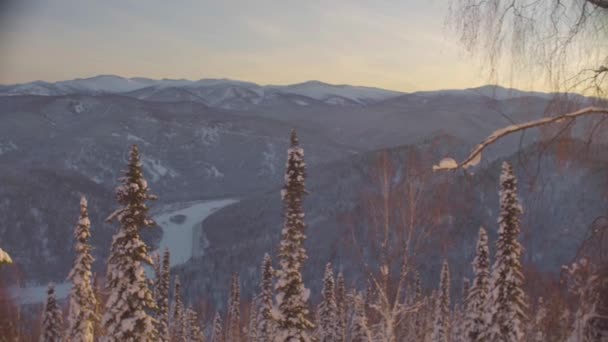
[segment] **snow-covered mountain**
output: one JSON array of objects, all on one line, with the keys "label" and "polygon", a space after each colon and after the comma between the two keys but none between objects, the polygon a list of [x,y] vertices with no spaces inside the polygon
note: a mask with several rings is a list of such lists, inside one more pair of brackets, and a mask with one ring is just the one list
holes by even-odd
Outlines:
[{"label": "snow-covered mountain", "polygon": [[[204,266],[211,275],[219,264],[242,270],[245,288],[251,288],[260,253],[270,248],[279,236],[280,202],[277,190],[281,184],[289,129],[298,128],[309,168],[311,233],[319,243],[314,246],[314,263],[324,262],[332,256],[340,211],[352,209],[382,149],[419,143],[435,136],[448,136],[454,139],[436,142],[439,148],[450,148],[446,153],[430,156],[434,163],[446,154],[459,158],[482,138],[513,120],[519,122],[545,115],[551,103],[546,97],[532,95],[493,99],[479,92],[463,91],[402,94],[380,89],[309,82],[288,86],[262,86],[252,83],[227,80],[174,80],[126,79],[115,76],[100,76],[95,78],[54,83],[40,82],[1,88],[0,103],[0,239],[19,267],[23,281],[32,284],[64,281],[74,253],[64,245],[78,215],[78,199],[83,194],[88,195],[97,272],[101,272],[115,227],[102,221],[115,207],[112,190],[126,162],[125,155],[129,145],[135,143],[141,147],[143,170],[153,192],[161,198],[152,206],[154,215],[159,215],[163,229],[187,229],[178,241],[185,241],[191,232],[194,245],[187,254],[204,255]],[[518,137],[505,141],[484,156],[485,163],[531,143],[536,135],[530,132],[520,147]],[[239,200],[212,214],[199,226],[203,209],[191,205],[226,198]],[[602,181],[573,169],[571,182],[564,186],[573,188],[583,181],[588,188]],[[540,218],[551,222],[557,207],[563,206],[567,198],[561,195],[551,198],[556,206],[545,208]],[[201,285],[219,294],[225,279],[214,279]],[[166,243],[159,228],[146,240],[156,247]],[[577,216],[579,226],[595,212],[567,211]],[[240,264],[230,257],[254,252]],[[495,183],[487,183],[483,194],[494,192]],[[189,262],[182,271],[202,268]],[[237,222],[250,217],[255,223]],[[476,229],[477,221],[466,228]],[[165,208],[176,209],[171,215]]]},{"label": "snow-covered mountain", "polygon": [[177,80],[169,79],[156,80],[145,78],[127,78],[111,75],[100,75],[89,78],[61,81],[53,83],[38,81],[21,84],[0,86],[0,96],[33,95],[50,96],[54,95],[95,94],[120,94],[144,100],[160,102],[171,102],[188,101],[199,102],[212,107],[228,109],[241,109],[261,104],[267,100],[272,101],[275,97],[283,95],[295,95],[305,98],[296,102],[302,105],[308,105],[315,100],[331,105],[360,104],[366,104],[373,103],[401,95],[401,92],[369,87],[345,85],[334,85],[316,81],[310,81],[298,84],[281,86],[271,85],[264,86],[253,83],[226,79],[203,79],[196,81],[181,79]]}]

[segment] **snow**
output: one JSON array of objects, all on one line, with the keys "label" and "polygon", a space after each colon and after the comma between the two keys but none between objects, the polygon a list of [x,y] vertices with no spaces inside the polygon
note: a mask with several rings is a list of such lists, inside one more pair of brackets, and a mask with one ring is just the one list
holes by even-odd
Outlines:
[{"label": "snow", "polygon": [[[22,288],[17,286],[12,286],[8,288],[12,299],[18,302],[22,305],[28,305],[42,303],[46,301],[48,285],[38,285],[34,286],[27,286]],[[68,297],[72,284],[68,281],[63,283],[55,284],[55,296],[58,301]]]},{"label": "snow", "polygon": [[[170,205],[153,218],[163,231],[163,236],[160,242],[158,252],[162,252],[166,247],[169,248],[171,255],[171,267],[186,262],[193,256],[202,254],[202,251],[197,251],[200,247],[200,242],[198,238],[195,238],[196,229],[199,229],[202,222],[215,211],[238,201],[235,199],[220,199],[216,200],[201,201]],[[184,214],[185,218],[184,222],[178,223],[171,221],[171,217]]]},{"label": "snow", "polygon": [[72,103],[72,107],[74,112],[78,114],[80,114],[86,111],[86,109],[85,105],[81,102],[77,102],[79,101]]},{"label": "snow", "polygon": [[0,142],[0,155],[1,155],[8,152],[14,151],[18,149],[17,145],[13,142],[11,141],[9,141],[5,143]]},{"label": "snow", "polygon": [[12,262],[12,260],[8,253],[1,249],[0,247],[0,265],[3,264],[11,264]]},{"label": "snow", "polygon": [[[187,89],[201,95],[200,88],[206,94],[205,99],[211,95],[210,102],[223,107],[231,107],[231,103],[225,103],[225,101],[236,99],[240,100],[245,99],[254,105],[261,103],[262,99],[278,94],[291,94],[303,96],[322,101],[328,100],[328,104],[340,105],[350,101],[361,103],[368,101],[378,101],[401,95],[404,93],[379,88],[345,85],[334,85],[316,81],[310,81],[302,83],[282,86],[270,85],[264,86],[249,82],[225,79],[203,79],[196,81],[181,79],[177,80],[167,79],[156,80],[144,78],[126,78],[114,75],[101,75],[93,77],[69,80],[51,83],[41,81],[12,85],[2,91],[0,95],[21,95],[28,94],[45,96],[75,94],[82,93],[88,94],[111,93],[122,93],[140,90],[147,88],[158,90],[174,87]],[[297,100],[293,103],[302,106],[310,105],[305,100]]]},{"label": "snow", "polygon": [[148,157],[142,157],[142,165],[147,173],[151,178],[152,182],[158,182],[162,177],[167,176],[174,177],[176,174],[176,172],[169,168],[165,166],[158,160],[153,159]]},{"label": "snow", "polygon": [[283,93],[287,93],[305,96],[318,100],[324,100],[333,97],[343,98],[361,103],[364,100],[382,100],[402,94],[399,92],[376,88],[345,85],[334,85],[316,81],[309,81],[303,83],[285,86],[271,86],[270,88]]},{"label": "snow", "polygon": [[129,133],[126,137],[128,141],[140,142],[144,144],[145,145],[149,145],[149,143],[145,140],[137,136],[133,135]]},{"label": "snow", "polygon": [[457,162],[452,158],[443,158],[439,163],[439,165],[434,165],[433,168],[434,171],[438,170],[442,170],[453,169],[457,168],[458,166]]}]

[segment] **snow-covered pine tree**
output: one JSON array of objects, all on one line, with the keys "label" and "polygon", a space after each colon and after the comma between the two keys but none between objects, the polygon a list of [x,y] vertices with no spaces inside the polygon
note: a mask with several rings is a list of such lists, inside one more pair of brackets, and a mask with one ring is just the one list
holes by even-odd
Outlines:
[{"label": "snow-covered pine tree", "polygon": [[87,199],[83,196],[80,201],[80,216],[75,228],[74,235],[76,241],[75,246],[75,250],[76,254],[73,266],[67,278],[72,282],[72,287],[69,299],[68,328],[66,336],[68,341],[75,342],[92,342],[94,338],[93,326],[96,319],[95,310],[97,305],[97,301],[92,286],[91,280],[92,276],[91,267],[94,260],[91,254],[91,247],[89,243],[90,235],[90,223],[87,206]]},{"label": "snow-covered pine tree", "polygon": [[468,297],[471,285],[469,278],[464,278],[463,281],[462,303],[462,307],[464,311],[466,311],[468,307]]},{"label": "snow-covered pine tree", "polygon": [[306,193],[305,186],[305,164],[303,158],[304,151],[299,145],[296,131],[292,129],[291,138],[291,145],[288,151],[288,157],[285,178],[285,184],[281,192],[284,205],[284,223],[279,251],[280,267],[277,271],[276,300],[278,306],[277,329],[276,342],[306,342],[311,341],[310,332],[314,327],[308,316],[309,312],[307,305],[310,293],[304,286],[301,272],[303,265],[308,258],[304,247],[305,233],[304,213],[302,206],[303,197]]},{"label": "snow-covered pine tree", "polygon": [[249,314],[247,330],[247,342],[258,342],[257,326],[258,328],[258,318],[257,311],[258,313],[257,304],[257,298],[253,298],[251,302],[249,310]]},{"label": "snow-covered pine tree", "polygon": [[40,342],[58,342],[62,341],[62,327],[63,323],[62,318],[62,312],[56,301],[54,286],[53,284],[49,284],[47,291],[47,299],[43,313]]},{"label": "snow-covered pine tree", "polygon": [[161,277],[162,271],[162,267],[160,254],[158,251],[151,254],[152,262],[152,267],[154,271],[154,277],[152,291],[153,289],[153,296],[156,302],[158,302],[158,290],[159,284]]},{"label": "snow-covered pine tree", "polygon": [[185,311],[185,316],[184,323],[185,321],[184,332],[184,340],[187,342],[204,342],[204,335],[202,331],[197,313],[192,309],[188,307]]},{"label": "snow-covered pine tree", "polygon": [[546,335],[544,323],[547,316],[547,308],[542,297],[538,298],[538,302],[535,317],[534,315],[534,320],[532,320],[528,335],[530,336],[529,340],[532,342],[543,342],[547,340]]},{"label": "snow-covered pine tree", "polygon": [[218,311],[215,316],[214,321],[213,319],[213,324],[211,336],[211,342],[224,342],[223,330],[222,325],[222,320],[220,315]]},{"label": "snow-covered pine tree", "polygon": [[170,341],[169,308],[170,275],[170,253],[168,248],[166,248],[163,254],[162,263],[160,266],[160,273],[157,285],[156,294],[156,298],[158,309],[157,314],[159,342],[166,342]]},{"label": "snow-covered pine tree", "polygon": [[426,299],[425,324],[424,341],[430,341],[433,334],[435,321],[435,316],[438,299],[438,292],[435,288],[431,293]]},{"label": "snow-covered pine tree", "polygon": [[338,322],[337,320],[338,338],[338,342],[342,342],[345,341],[346,335],[346,321],[347,313],[346,288],[344,276],[342,272],[339,272],[336,282],[336,303]]},{"label": "snow-covered pine tree", "polygon": [[333,342],[339,340],[337,307],[335,300],[335,289],[334,276],[331,263],[327,263],[326,266],[323,281],[323,288],[322,293],[323,299],[319,305],[317,311],[317,325],[315,333],[316,340],[319,342]]},{"label": "snow-covered pine tree", "polygon": [[128,168],[121,180],[122,184],[116,190],[116,198],[121,207],[108,217],[108,222],[117,219],[120,224],[119,231],[114,235],[107,267],[106,285],[109,293],[102,322],[106,335],[103,339],[105,342],[144,341],[157,340],[156,321],[149,312],[157,308],[145,273],[144,266],[153,264],[146,245],[141,239],[140,230],[154,225],[153,221],[149,216],[146,202],[157,198],[149,193],[149,188],[143,174],[137,146],[133,145],[130,152]]},{"label": "snow-covered pine tree", "polygon": [[102,302],[102,288],[99,282],[99,275],[95,273],[92,276],[92,280],[91,285],[96,304],[94,308],[94,313],[97,318],[93,323],[93,336],[100,337],[105,335],[103,329],[100,318],[103,316],[103,308],[104,306]]},{"label": "snow-covered pine tree", "polygon": [[464,325],[466,340],[473,342],[481,342],[486,334],[487,325],[487,309],[490,287],[490,260],[487,233],[482,226],[479,231],[478,240],[476,250],[476,255],[472,263],[474,275],[473,283],[469,291],[466,302],[467,306]]},{"label": "snow-covered pine tree", "polygon": [[444,260],[441,272],[439,291],[439,296],[436,302],[435,315],[432,337],[432,342],[445,342],[449,341],[450,333],[450,281],[449,266],[447,260]]},{"label": "snow-covered pine tree", "polygon": [[241,327],[240,308],[240,282],[238,273],[233,273],[231,280],[230,294],[229,301],[227,317],[226,336],[226,342],[240,342],[240,331]]},{"label": "snow-covered pine tree", "polygon": [[488,330],[484,337],[486,341],[507,342],[516,342],[523,341],[526,317],[525,312],[527,307],[522,286],[524,280],[521,263],[522,248],[518,240],[520,232],[520,216],[523,211],[517,196],[517,181],[512,168],[507,162],[503,162],[500,180],[501,185],[500,194],[500,212],[498,238],[496,245],[496,254],[492,272],[492,289],[490,293],[489,313],[490,317]]},{"label": "snow-covered pine tree", "polygon": [[422,289],[422,285],[420,275],[417,271],[414,274],[414,303],[420,307],[414,314],[413,321],[413,326],[415,341],[424,341],[425,334],[426,330],[426,312],[428,308],[427,302],[423,296]]},{"label": "snow-covered pine tree", "polygon": [[464,278],[463,280],[462,297],[461,295],[462,300],[459,304],[455,306],[452,316],[453,317],[451,327],[452,325],[452,330],[451,337],[450,341],[457,342],[466,341],[464,324],[467,304],[467,300],[468,294],[470,287],[470,282],[468,278]]},{"label": "snow-covered pine tree", "polygon": [[185,315],[185,311],[181,295],[181,283],[178,277],[176,277],[174,283],[173,304],[173,308],[170,325],[171,329],[172,341],[179,342],[185,341],[184,340],[186,332],[184,330],[184,323],[186,319]]},{"label": "snow-covered pine tree", "polygon": [[273,341],[275,328],[274,321],[272,316],[273,304],[273,270],[271,257],[267,254],[265,254],[261,268],[262,278],[260,282],[259,306],[258,313],[258,327],[257,331],[258,335],[258,342]]},{"label": "snow-covered pine tree", "polygon": [[364,298],[360,293],[356,293],[353,297],[352,302],[353,307],[352,308],[353,312],[352,323],[350,327],[349,337],[351,342],[371,342],[372,340],[371,334],[368,323],[365,306],[365,302]]}]

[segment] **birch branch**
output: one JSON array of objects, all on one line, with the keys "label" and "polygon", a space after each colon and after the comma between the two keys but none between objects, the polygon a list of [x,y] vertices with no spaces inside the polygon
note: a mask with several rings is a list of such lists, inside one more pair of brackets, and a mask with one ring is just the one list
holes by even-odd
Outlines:
[{"label": "birch branch", "polygon": [[608,115],[608,108],[596,107],[587,107],[577,111],[553,117],[547,117],[506,127],[495,131],[489,136],[474,148],[467,158],[458,164],[453,158],[443,158],[438,165],[433,166],[434,171],[440,170],[465,169],[477,165],[481,161],[482,151],[500,139],[508,135],[531,128],[542,126],[554,123],[559,123],[565,120],[572,120],[582,116],[599,115]]}]

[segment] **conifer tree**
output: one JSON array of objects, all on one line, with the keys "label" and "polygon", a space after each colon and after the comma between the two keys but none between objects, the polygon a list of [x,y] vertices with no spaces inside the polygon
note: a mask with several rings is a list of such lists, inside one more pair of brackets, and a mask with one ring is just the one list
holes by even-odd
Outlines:
[{"label": "conifer tree", "polygon": [[449,341],[450,333],[450,280],[449,267],[446,259],[442,267],[440,280],[439,295],[436,303],[434,325],[433,327],[432,342],[445,342]]},{"label": "conifer tree", "polygon": [[180,281],[177,276],[174,283],[173,306],[173,311],[171,319],[171,327],[173,339],[172,340],[176,342],[180,342],[184,340],[185,334],[184,327],[184,323],[186,319],[185,315],[185,311],[181,295],[181,285]]},{"label": "conifer tree", "polygon": [[468,278],[463,279],[462,302],[455,306],[453,311],[452,328],[452,334],[451,341],[454,342],[466,341],[464,324],[465,320],[465,315],[467,311],[467,299],[470,287],[470,282]]},{"label": "conifer tree", "polygon": [[164,342],[170,341],[169,308],[170,275],[170,253],[168,248],[166,248],[163,255],[162,263],[159,268],[159,276],[156,293],[156,298],[158,309],[157,313],[158,329],[159,341]]},{"label": "conifer tree", "polygon": [[227,317],[226,336],[226,342],[240,342],[240,330],[241,326],[240,311],[240,282],[238,273],[233,273],[231,280],[230,294]]},{"label": "conifer tree", "polygon": [[320,342],[327,342],[338,341],[339,337],[338,328],[338,321],[337,308],[335,300],[335,289],[334,276],[331,263],[327,263],[324,276],[322,293],[323,299],[319,305],[317,311],[317,320],[316,339]]},{"label": "conifer tree", "polygon": [[346,335],[346,319],[347,313],[346,290],[345,281],[343,273],[339,272],[336,282],[336,304],[338,320],[337,322],[338,336],[338,341],[342,342],[345,341]]},{"label": "conifer tree", "polygon": [[531,323],[532,326],[529,334],[532,342],[542,342],[547,340],[545,331],[544,322],[547,316],[547,309],[545,305],[542,296],[538,300],[537,310],[534,319]]},{"label": "conifer tree", "polygon": [[284,223],[279,251],[279,268],[277,272],[276,295],[276,300],[278,307],[277,330],[277,342],[306,342],[311,340],[310,331],[315,327],[310,320],[307,305],[309,297],[309,290],[305,288],[302,277],[301,270],[307,258],[304,242],[306,237],[304,233],[305,229],[304,216],[302,205],[303,198],[306,193],[305,186],[305,164],[303,158],[303,150],[299,145],[295,130],[291,132],[291,145],[288,151],[288,157],[285,178],[285,184],[281,192],[284,205]]},{"label": "conifer tree", "polygon": [[368,323],[365,306],[365,301],[362,295],[357,292],[353,297],[352,306],[353,304],[353,315],[351,327],[351,330],[349,334],[351,342],[372,342],[371,334]]},{"label": "conifer tree", "polygon": [[152,289],[153,291],[153,296],[156,302],[158,303],[158,289],[162,275],[162,266],[160,254],[158,251],[151,254],[152,262],[152,267],[154,271],[154,277]]},{"label": "conifer tree", "polygon": [[267,254],[265,254],[261,269],[262,277],[259,287],[260,287],[258,317],[258,326],[257,330],[259,342],[268,341],[273,341],[274,337],[274,321],[272,316],[273,304],[273,270],[271,257]]},{"label": "conifer tree", "polygon": [[94,323],[97,318],[95,313],[97,302],[92,286],[91,280],[92,276],[91,267],[94,260],[91,254],[91,247],[89,243],[90,235],[90,221],[88,216],[87,201],[83,196],[80,201],[80,216],[74,231],[76,255],[73,266],[67,278],[72,282],[72,287],[69,299],[69,304],[67,340],[73,342],[92,342],[94,338]]},{"label": "conifer tree", "polygon": [[144,266],[153,264],[146,245],[141,239],[140,230],[154,225],[153,221],[149,216],[146,202],[157,198],[149,193],[149,188],[143,174],[137,146],[133,145],[130,153],[128,168],[121,179],[122,185],[116,189],[116,198],[121,207],[108,218],[109,221],[117,219],[120,225],[119,230],[113,237],[106,277],[109,297],[106,303],[105,312],[102,322],[106,334],[104,341],[108,342],[141,341],[157,340],[156,321],[151,315],[151,311],[157,308],[145,274]]},{"label": "conifer tree", "polygon": [[215,317],[213,321],[213,324],[211,336],[211,342],[224,342],[223,335],[222,321],[219,313],[216,313]]},{"label": "conifer tree", "polygon": [[184,330],[185,336],[184,340],[188,342],[204,342],[204,335],[201,329],[199,320],[197,312],[190,308],[186,308],[185,315],[186,319],[184,319],[185,325]]},{"label": "conifer tree", "polygon": [[522,248],[518,240],[520,232],[520,216],[522,212],[522,208],[517,197],[517,182],[512,167],[505,161],[502,166],[502,172],[500,178],[501,187],[500,192],[500,212],[498,238],[496,245],[496,255],[492,271],[492,289],[490,295],[490,316],[489,327],[484,338],[489,341],[504,342],[517,342],[522,341],[524,334],[525,311],[527,307],[522,286],[524,280],[521,263]]},{"label": "conifer tree", "polygon": [[62,339],[62,327],[63,323],[62,318],[62,312],[56,301],[54,286],[53,284],[49,284],[47,291],[47,299],[43,314],[41,334],[40,342],[60,342]]},{"label": "conifer tree", "polygon": [[490,265],[488,239],[485,229],[482,226],[479,231],[478,240],[476,250],[476,255],[472,263],[473,267],[474,277],[472,286],[469,291],[466,302],[467,304],[464,327],[467,341],[477,342],[483,341],[488,326],[487,317],[487,309],[490,287]]},{"label": "conifer tree", "polygon": [[105,335],[103,329],[100,318],[103,316],[102,290],[98,280],[99,276],[96,274],[92,274],[92,288],[95,299],[94,314],[98,319],[94,320],[93,325],[93,336],[100,337]]},{"label": "conifer tree", "polygon": [[415,290],[414,300],[415,304],[419,306],[419,309],[414,313],[413,322],[413,326],[415,341],[424,341],[426,329],[426,311],[428,310],[428,306],[425,299],[423,297],[421,280],[419,272],[414,272],[414,292]]},{"label": "conifer tree", "polygon": [[257,302],[256,298],[253,298],[250,306],[249,313],[247,332],[247,342],[258,342],[258,335],[257,331],[258,327]]}]

